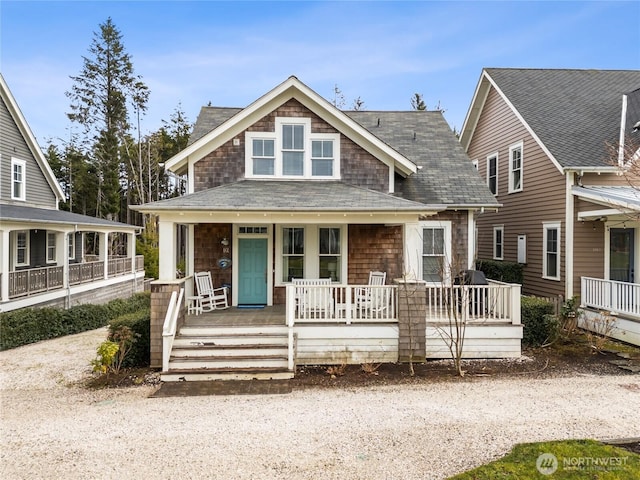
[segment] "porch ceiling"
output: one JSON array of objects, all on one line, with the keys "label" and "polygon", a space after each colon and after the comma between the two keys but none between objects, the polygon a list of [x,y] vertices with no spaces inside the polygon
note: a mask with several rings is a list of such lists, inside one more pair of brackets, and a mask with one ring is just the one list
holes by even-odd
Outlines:
[{"label": "porch ceiling", "polygon": [[[636,213],[640,212],[640,191],[630,186],[573,186],[572,191],[573,195],[595,204],[615,209],[618,214],[632,213]],[[596,216],[602,216],[602,212],[598,211]]]},{"label": "porch ceiling", "polygon": [[446,205],[428,205],[396,197],[392,195],[346,184],[338,181],[271,181],[245,180],[240,182],[223,185],[184,196],[132,207],[135,210],[152,213],[156,212],[183,211],[211,211],[288,212],[399,212],[425,214],[444,210]]}]

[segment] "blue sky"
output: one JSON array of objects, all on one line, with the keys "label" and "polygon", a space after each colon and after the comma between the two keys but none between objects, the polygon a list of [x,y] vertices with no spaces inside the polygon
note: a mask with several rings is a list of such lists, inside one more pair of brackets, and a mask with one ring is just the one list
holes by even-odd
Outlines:
[{"label": "blue sky", "polygon": [[451,127],[461,128],[483,67],[640,69],[640,1],[536,2],[510,1],[315,2],[115,1],[36,2],[3,0],[0,4],[0,69],[42,147],[48,139],[68,138],[70,125],[65,115],[70,109],[65,92],[71,89],[70,76],[78,75],[98,27],[110,16],[121,33],[126,50],[132,57],[135,70],[151,90],[149,109],[142,126],[142,134],[154,131],[181,105],[189,120],[194,122],[202,105],[244,107],[293,74],[323,97],[332,100],[335,85],[341,89],[349,107],[357,96],[364,100],[366,110],[408,110],[413,93],[422,93],[429,109],[440,103]]}]

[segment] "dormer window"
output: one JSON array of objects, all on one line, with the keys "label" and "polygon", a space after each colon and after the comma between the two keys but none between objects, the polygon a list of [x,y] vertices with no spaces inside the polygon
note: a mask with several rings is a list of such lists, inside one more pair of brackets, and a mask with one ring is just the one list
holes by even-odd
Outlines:
[{"label": "dormer window", "polygon": [[340,135],[333,133],[311,133],[311,118],[285,117],[276,117],[274,132],[245,132],[247,150],[245,156],[245,178],[325,179],[338,179],[340,170],[339,165],[339,149]]}]

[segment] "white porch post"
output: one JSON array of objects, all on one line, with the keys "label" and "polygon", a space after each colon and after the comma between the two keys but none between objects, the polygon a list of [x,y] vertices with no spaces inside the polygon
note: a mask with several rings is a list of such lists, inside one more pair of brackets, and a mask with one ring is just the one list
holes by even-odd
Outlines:
[{"label": "white porch post", "polygon": [[174,280],[176,273],[176,225],[174,222],[170,221],[159,220],[158,224],[159,244],[159,280]]},{"label": "white porch post", "polygon": [[107,249],[108,239],[109,232],[98,232],[99,242],[99,258],[103,263],[104,272],[103,273],[103,278],[106,279],[108,278],[108,253]]},{"label": "white porch post", "polygon": [[194,224],[189,224],[187,227],[187,236],[186,253],[185,251],[186,259],[186,270],[185,274],[186,276],[195,274],[194,259]]},{"label": "white porch post", "polygon": [[4,302],[9,300],[9,276],[10,254],[10,247],[9,238],[10,234],[9,230],[0,230],[0,272],[1,276],[0,289],[0,301]]},{"label": "white porch post", "polygon": [[468,229],[467,238],[468,253],[467,254],[467,269],[475,269],[475,255],[476,249],[475,226],[475,214],[473,210],[468,210],[468,214],[467,225]]},{"label": "white porch post", "polygon": [[405,239],[404,244],[404,256],[403,275],[405,275],[409,278],[420,278],[422,242],[421,234],[419,226],[419,222],[409,222],[404,224],[404,235]]},{"label": "white porch post", "polygon": [[130,261],[130,269],[131,273],[135,273],[136,269],[135,260],[136,252],[135,233],[127,233],[127,251],[128,257]]},{"label": "white porch post", "polygon": [[67,288],[69,285],[69,271],[68,248],[68,239],[66,230],[61,232],[56,232],[56,263],[58,266],[62,265],[63,269],[63,288]]},{"label": "white porch post", "polygon": [[565,211],[565,247],[564,251],[565,263],[565,298],[570,300],[574,295],[574,197],[572,191],[572,187],[575,183],[574,172],[566,172]]}]

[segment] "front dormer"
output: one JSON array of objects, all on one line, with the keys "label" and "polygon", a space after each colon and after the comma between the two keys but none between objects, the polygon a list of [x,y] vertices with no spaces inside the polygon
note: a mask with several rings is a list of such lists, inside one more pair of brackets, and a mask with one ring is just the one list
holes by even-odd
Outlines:
[{"label": "front dormer", "polygon": [[336,133],[313,132],[311,118],[297,117],[276,117],[274,131],[245,131],[245,179],[286,179],[290,180],[303,179],[340,179],[340,135]]}]

